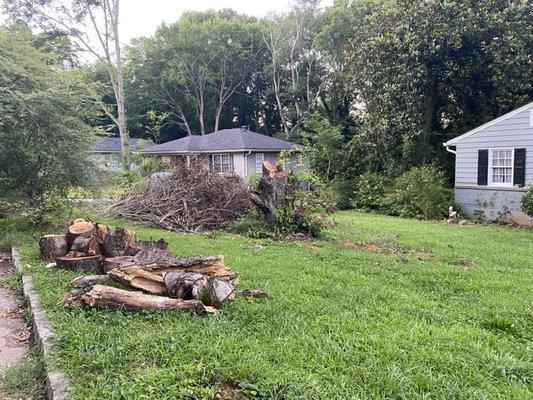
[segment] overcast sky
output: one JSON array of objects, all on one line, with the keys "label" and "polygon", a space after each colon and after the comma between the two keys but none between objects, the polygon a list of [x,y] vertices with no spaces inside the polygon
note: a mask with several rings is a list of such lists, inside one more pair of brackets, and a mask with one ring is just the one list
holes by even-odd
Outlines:
[{"label": "overcast sky", "polygon": [[[260,17],[265,15],[272,11],[282,11],[287,10],[292,1],[288,0],[195,0],[191,1],[175,0],[123,0],[121,4],[121,33],[122,37],[121,41],[127,43],[133,38],[140,36],[147,36],[153,34],[158,26],[163,22],[171,22],[176,21],[183,12],[189,10],[199,10],[231,8],[239,12]],[[321,0],[322,6],[332,4],[334,0]]]},{"label": "overcast sky", "polygon": [[[292,1],[288,0],[194,0],[190,1],[178,0],[121,0],[121,42],[125,43],[129,43],[132,38],[151,35],[162,22],[171,22],[176,21],[183,12],[189,10],[199,10],[231,8],[239,12],[260,17],[265,15],[272,11],[282,11],[287,10]],[[322,7],[332,4],[334,0],[321,0]],[[0,22],[2,22],[2,17],[0,14]],[[10,0],[0,0],[0,4],[1,2]]]}]

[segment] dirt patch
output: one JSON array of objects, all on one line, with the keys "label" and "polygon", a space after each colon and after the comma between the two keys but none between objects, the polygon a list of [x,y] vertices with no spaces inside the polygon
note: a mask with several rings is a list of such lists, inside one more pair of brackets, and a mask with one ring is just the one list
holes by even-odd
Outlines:
[{"label": "dirt patch", "polygon": [[393,255],[415,255],[422,259],[431,259],[435,258],[435,254],[432,250],[428,249],[411,249],[393,246],[387,246],[374,242],[355,240],[340,240],[339,243],[346,247],[361,249],[366,249],[382,253]]}]

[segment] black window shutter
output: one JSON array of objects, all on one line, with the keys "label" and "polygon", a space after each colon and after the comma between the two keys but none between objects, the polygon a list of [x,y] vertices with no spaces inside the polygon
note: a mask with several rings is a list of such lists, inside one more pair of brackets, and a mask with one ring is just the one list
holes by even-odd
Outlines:
[{"label": "black window shutter", "polygon": [[521,187],[525,187],[525,174],[526,152],[526,148],[516,148],[514,151],[514,168],[513,181],[513,185]]},{"label": "black window shutter", "polygon": [[478,169],[477,184],[481,186],[486,186],[488,182],[488,152],[487,148],[482,150],[478,150]]}]

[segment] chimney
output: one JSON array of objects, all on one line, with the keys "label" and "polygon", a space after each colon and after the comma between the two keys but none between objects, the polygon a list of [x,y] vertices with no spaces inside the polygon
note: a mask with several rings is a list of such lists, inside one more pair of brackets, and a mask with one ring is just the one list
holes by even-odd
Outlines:
[{"label": "chimney", "polygon": [[241,130],[244,131],[248,130],[247,129],[247,127],[248,126],[245,125],[241,126]]}]

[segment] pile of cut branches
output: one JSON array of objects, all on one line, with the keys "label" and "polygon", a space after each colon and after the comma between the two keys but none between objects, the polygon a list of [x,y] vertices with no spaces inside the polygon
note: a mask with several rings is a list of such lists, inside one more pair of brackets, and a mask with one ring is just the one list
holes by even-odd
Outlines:
[{"label": "pile of cut branches", "polygon": [[140,188],[134,188],[109,209],[109,215],[115,217],[121,217],[172,230],[197,231],[223,228],[242,216],[249,206],[250,198],[249,190],[243,179],[235,175],[215,174],[205,170],[199,160],[193,160],[189,167],[182,166],[177,168],[170,176],[163,180],[146,184]]}]

